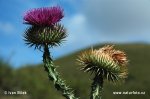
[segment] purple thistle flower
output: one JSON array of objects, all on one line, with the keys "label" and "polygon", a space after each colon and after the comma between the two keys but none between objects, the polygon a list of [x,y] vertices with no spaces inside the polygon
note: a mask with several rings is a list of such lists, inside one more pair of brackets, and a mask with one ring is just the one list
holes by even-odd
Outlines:
[{"label": "purple thistle flower", "polygon": [[63,13],[63,9],[61,7],[57,6],[53,7],[48,7],[38,8],[32,9],[26,12],[23,19],[24,19],[24,23],[33,25],[42,26],[49,26],[53,25],[58,22],[64,17]]}]

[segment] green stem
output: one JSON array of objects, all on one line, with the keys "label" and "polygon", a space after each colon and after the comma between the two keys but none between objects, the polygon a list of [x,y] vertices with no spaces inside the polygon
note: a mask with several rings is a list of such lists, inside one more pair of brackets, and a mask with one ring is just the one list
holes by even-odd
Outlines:
[{"label": "green stem", "polygon": [[73,91],[72,92],[71,88],[68,87],[65,83],[60,77],[57,71],[56,72],[56,67],[53,62],[52,57],[51,59],[49,50],[48,45],[45,44],[44,46],[44,50],[43,59],[45,71],[48,73],[48,76],[51,81],[53,81],[54,85],[57,90],[61,91],[63,96],[67,98],[65,99],[79,99],[75,97]]},{"label": "green stem", "polygon": [[91,95],[90,99],[103,99],[101,98],[102,96],[103,82],[103,78],[98,76],[95,76],[93,80],[93,82],[91,87],[92,91],[91,89]]}]

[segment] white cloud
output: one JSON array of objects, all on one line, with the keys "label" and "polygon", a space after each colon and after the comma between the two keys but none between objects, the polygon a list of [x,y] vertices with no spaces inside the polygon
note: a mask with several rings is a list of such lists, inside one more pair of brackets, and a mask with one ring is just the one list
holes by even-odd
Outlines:
[{"label": "white cloud", "polygon": [[71,46],[75,46],[75,47],[79,48],[91,45],[96,43],[111,42],[134,42],[138,41],[149,42],[150,36],[149,31],[150,33],[150,28],[149,30],[150,24],[150,2],[146,0],[118,0],[82,0],[85,2],[82,6],[83,10],[77,11],[80,12],[71,17],[65,19],[65,24],[67,27],[69,34],[69,36],[67,40],[67,44]]},{"label": "white cloud", "polygon": [[[98,40],[95,38],[98,38],[97,34],[93,33],[95,32],[94,30],[90,30],[90,28],[88,28],[87,24],[87,20],[85,16],[83,14],[79,13],[77,14],[76,14],[73,16],[69,18],[66,18],[64,24],[65,22],[65,25],[68,31],[68,35],[67,42],[66,44],[74,46],[75,50],[77,48],[81,48],[86,46],[90,46],[89,45],[94,43]],[[96,35],[93,35],[94,34]]]},{"label": "white cloud", "polygon": [[150,27],[150,1],[146,0],[84,0],[84,8],[83,12],[87,18],[88,21],[90,25],[104,32],[105,33],[124,33],[122,32],[129,33],[133,33],[142,32],[146,29]]},{"label": "white cloud", "polygon": [[65,20],[65,24],[68,31],[69,36],[68,39],[69,40],[72,42],[76,41],[77,39],[81,37],[81,34],[82,36],[85,30],[85,17],[81,14],[77,14],[71,17],[72,18],[67,18],[67,20]]},{"label": "white cloud", "polygon": [[7,22],[0,22],[0,30],[2,33],[9,34],[13,33],[14,29],[15,29],[13,25],[11,23]]}]

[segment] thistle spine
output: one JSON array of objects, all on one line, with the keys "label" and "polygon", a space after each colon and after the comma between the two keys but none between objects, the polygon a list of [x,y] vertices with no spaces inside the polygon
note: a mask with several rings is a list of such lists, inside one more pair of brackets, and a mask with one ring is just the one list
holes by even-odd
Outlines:
[{"label": "thistle spine", "polygon": [[91,94],[90,99],[102,99],[102,95],[103,85],[103,77],[95,76],[93,80],[93,82],[91,88]]},{"label": "thistle spine", "polygon": [[68,87],[65,83],[60,77],[57,71],[56,70],[56,66],[54,64],[52,59],[50,55],[49,49],[47,44],[45,44],[44,47],[43,61],[45,70],[48,74],[49,80],[53,81],[55,88],[59,91],[61,91],[63,96],[67,99],[79,99],[77,98],[76,98],[72,90],[70,90],[72,89]]}]

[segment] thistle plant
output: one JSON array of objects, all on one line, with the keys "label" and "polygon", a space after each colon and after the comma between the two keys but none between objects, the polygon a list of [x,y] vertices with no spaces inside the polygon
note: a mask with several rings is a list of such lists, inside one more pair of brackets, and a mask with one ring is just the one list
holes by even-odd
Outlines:
[{"label": "thistle plant", "polygon": [[29,47],[35,47],[35,49],[43,50],[43,61],[45,70],[48,74],[49,80],[53,81],[54,85],[57,90],[61,91],[63,96],[67,98],[65,99],[79,99],[75,97],[73,92],[65,83],[60,77],[59,73],[56,71],[56,67],[53,62],[52,57],[48,49],[57,46],[59,46],[64,40],[67,36],[66,30],[63,25],[59,23],[64,16],[63,10],[62,8],[58,6],[53,6],[55,7],[47,7],[32,9],[26,12],[23,19],[25,24],[29,24],[29,28],[28,26],[24,34],[24,39],[27,45],[29,45]]},{"label": "thistle plant", "polygon": [[[63,96],[67,99],[78,99],[74,94],[71,88],[68,87],[65,83],[60,77],[59,73],[55,70],[57,66],[54,65],[52,57],[50,53],[49,48],[52,48],[56,46],[60,46],[61,44],[67,36],[67,34],[66,30],[62,24],[60,22],[61,20],[64,16],[63,10],[61,7],[57,6],[52,6],[54,7],[48,7],[38,8],[32,9],[26,12],[23,19],[25,24],[29,25],[26,30],[24,34],[24,39],[26,43],[29,47],[33,47],[43,52],[43,60],[45,71],[47,72],[49,80],[53,81],[54,85],[57,90],[61,91]],[[93,49],[84,52],[79,55],[78,62],[81,66],[82,65],[81,69],[85,72],[89,72],[93,74],[94,74],[93,82],[91,86],[91,94],[90,99],[101,99],[104,81],[105,80],[115,83],[119,81],[123,81],[127,76],[128,72],[127,71],[127,63],[128,63],[126,55],[123,51],[117,50],[114,49],[114,46],[107,45],[97,50],[93,50]]]},{"label": "thistle plant", "polygon": [[84,52],[79,55],[78,61],[81,66],[82,64],[81,70],[83,70],[85,72],[92,72],[90,73],[94,74],[93,82],[91,86],[91,94],[90,99],[101,99],[102,95],[102,91],[104,82],[104,80],[107,80],[111,82],[116,83],[116,82],[124,80],[127,76],[127,68],[126,66],[128,62],[126,56],[126,54],[124,52],[117,50],[114,49],[113,46],[107,45],[97,50],[93,50],[93,49]]}]

